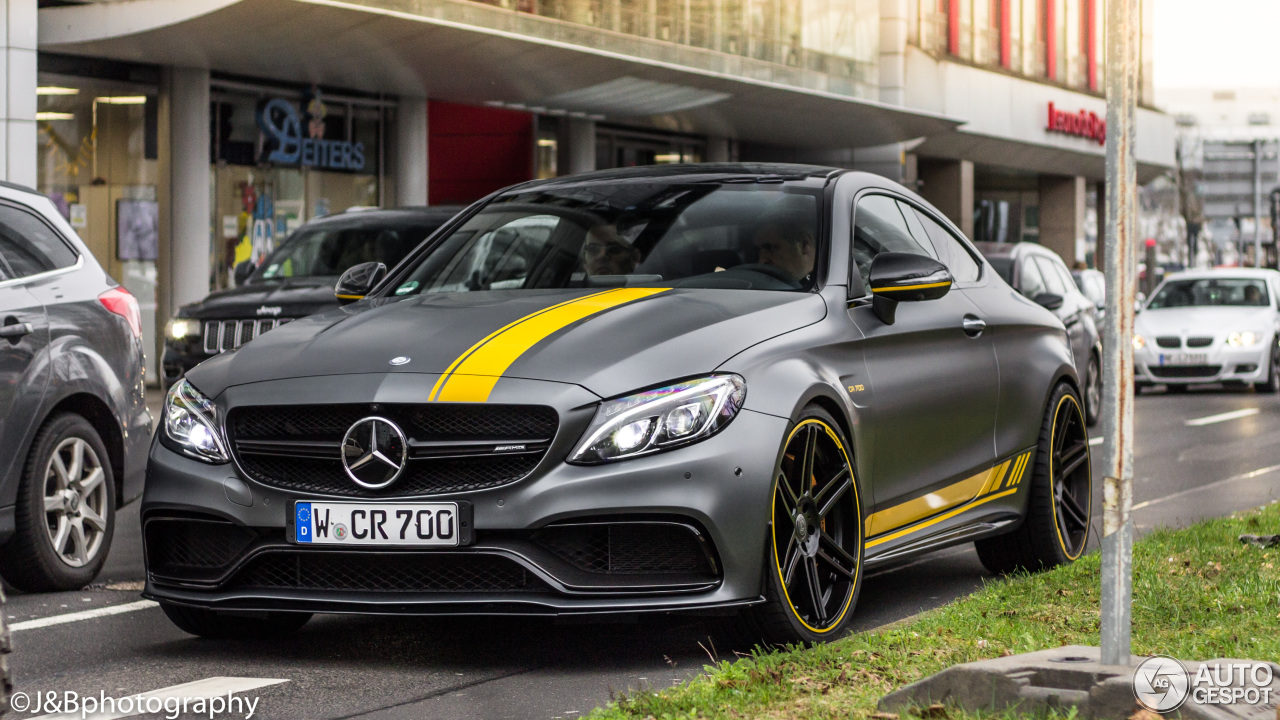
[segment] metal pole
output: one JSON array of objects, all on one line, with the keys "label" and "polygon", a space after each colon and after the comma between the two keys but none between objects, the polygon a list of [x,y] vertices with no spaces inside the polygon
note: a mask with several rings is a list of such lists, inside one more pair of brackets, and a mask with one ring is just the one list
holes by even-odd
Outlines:
[{"label": "metal pole", "polygon": [[1104,536],[1102,540],[1101,657],[1103,664],[1130,664],[1132,558],[1133,524],[1131,520],[1133,464],[1133,353],[1137,219],[1138,214],[1135,155],[1135,110],[1138,88],[1138,0],[1108,0],[1107,5],[1107,61],[1106,74],[1107,121],[1106,144],[1106,251],[1105,255],[1106,319],[1103,346],[1103,396],[1102,409],[1105,477],[1104,496]]},{"label": "metal pole", "polygon": [[1262,181],[1261,177],[1263,156],[1263,143],[1261,139],[1255,139],[1253,148],[1254,164],[1254,200],[1253,204],[1254,214],[1254,267],[1263,267],[1262,256],[1262,231],[1261,224],[1262,212],[1261,208],[1262,200]]}]

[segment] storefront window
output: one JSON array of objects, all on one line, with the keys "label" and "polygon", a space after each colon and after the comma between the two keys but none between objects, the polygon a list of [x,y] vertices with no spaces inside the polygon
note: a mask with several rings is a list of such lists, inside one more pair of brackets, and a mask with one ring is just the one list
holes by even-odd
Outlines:
[{"label": "storefront window", "polygon": [[138,299],[142,315],[148,378],[156,378],[157,259],[159,252],[157,93],[156,86],[42,72],[38,74],[37,105],[37,189],[49,197],[87,245],[99,264]]},{"label": "storefront window", "polygon": [[308,91],[223,85],[215,80],[211,95],[214,132],[211,137],[214,178],[212,262],[212,288],[230,287],[234,281],[234,268],[241,263],[256,264],[289,233],[308,220],[358,207],[381,207],[386,196],[383,139],[387,133],[389,111],[383,102],[326,95],[314,87]]}]

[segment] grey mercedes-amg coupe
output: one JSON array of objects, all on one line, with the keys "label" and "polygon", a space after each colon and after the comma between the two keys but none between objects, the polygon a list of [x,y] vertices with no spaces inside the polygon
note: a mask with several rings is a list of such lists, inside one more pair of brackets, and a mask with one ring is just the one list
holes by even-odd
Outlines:
[{"label": "grey mercedes-amg coupe", "polygon": [[867,567],[971,541],[990,570],[1038,569],[1075,560],[1086,546],[1091,508],[1089,447],[1070,344],[1053,313],[1011,289],[943,216],[914,193],[874,175],[811,166],[726,164],[607,171],[513,186],[470,206],[393,269],[372,262],[349,269],[334,289],[343,307],[291,323],[192,369],[169,393],[151,456],[143,507],[148,596],[188,633],[215,636],[291,631],[317,612],[558,614],[733,609],[767,641],[821,641],[847,627]]}]

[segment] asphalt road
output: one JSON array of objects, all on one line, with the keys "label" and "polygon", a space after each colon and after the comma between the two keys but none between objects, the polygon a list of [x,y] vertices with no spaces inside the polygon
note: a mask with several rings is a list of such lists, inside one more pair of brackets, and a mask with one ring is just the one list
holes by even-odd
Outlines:
[{"label": "asphalt road", "polygon": [[[258,699],[254,718],[575,718],[608,701],[615,691],[642,686],[663,687],[697,674],[712,658],[732,658],[735,649],[718,633],[715,619],[660,615],[629,623],[578,623],[523,619],[318,616],[300,632],[284,640],[220,642],[197,640],[175,629],[155,606],[138,599],[143,574],[136,505],[120,512],[114,548],[98,583],[81,592],[23,595],[11,592],[5,612],[14,629],[12,661],[17,692],[73,691],[84,695],[120,697],[201,681],[209,695],[258,684],[240,695]],[[1280,397],[1222,390],[1143,395],[1136,402],[1135,520],[1140,531],[1160,525],[1178,525],[1267,503],[1280,496],[1280,443],[1270,442],[1280,431]],[[931,608],[979,588],[989,577],[968,545],[868,574],[854,619],[854,629],[872,628]],[[1101,527],[1101,447],[1094,445],[1095,530]]]}]

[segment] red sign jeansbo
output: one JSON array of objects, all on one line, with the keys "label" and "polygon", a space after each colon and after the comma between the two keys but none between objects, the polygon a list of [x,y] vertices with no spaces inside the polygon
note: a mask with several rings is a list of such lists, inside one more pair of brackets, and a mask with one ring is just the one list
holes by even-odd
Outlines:
[{"label": "red sign jeansbo", "polygon": [[1073,113],[1057,110],[1052,101],[1048,105],[1048,122],[1046,130],[1095,140],[1100,145],[1105,144],[1106,128],[1106,121],[1095,113],[1084,110]]}]

